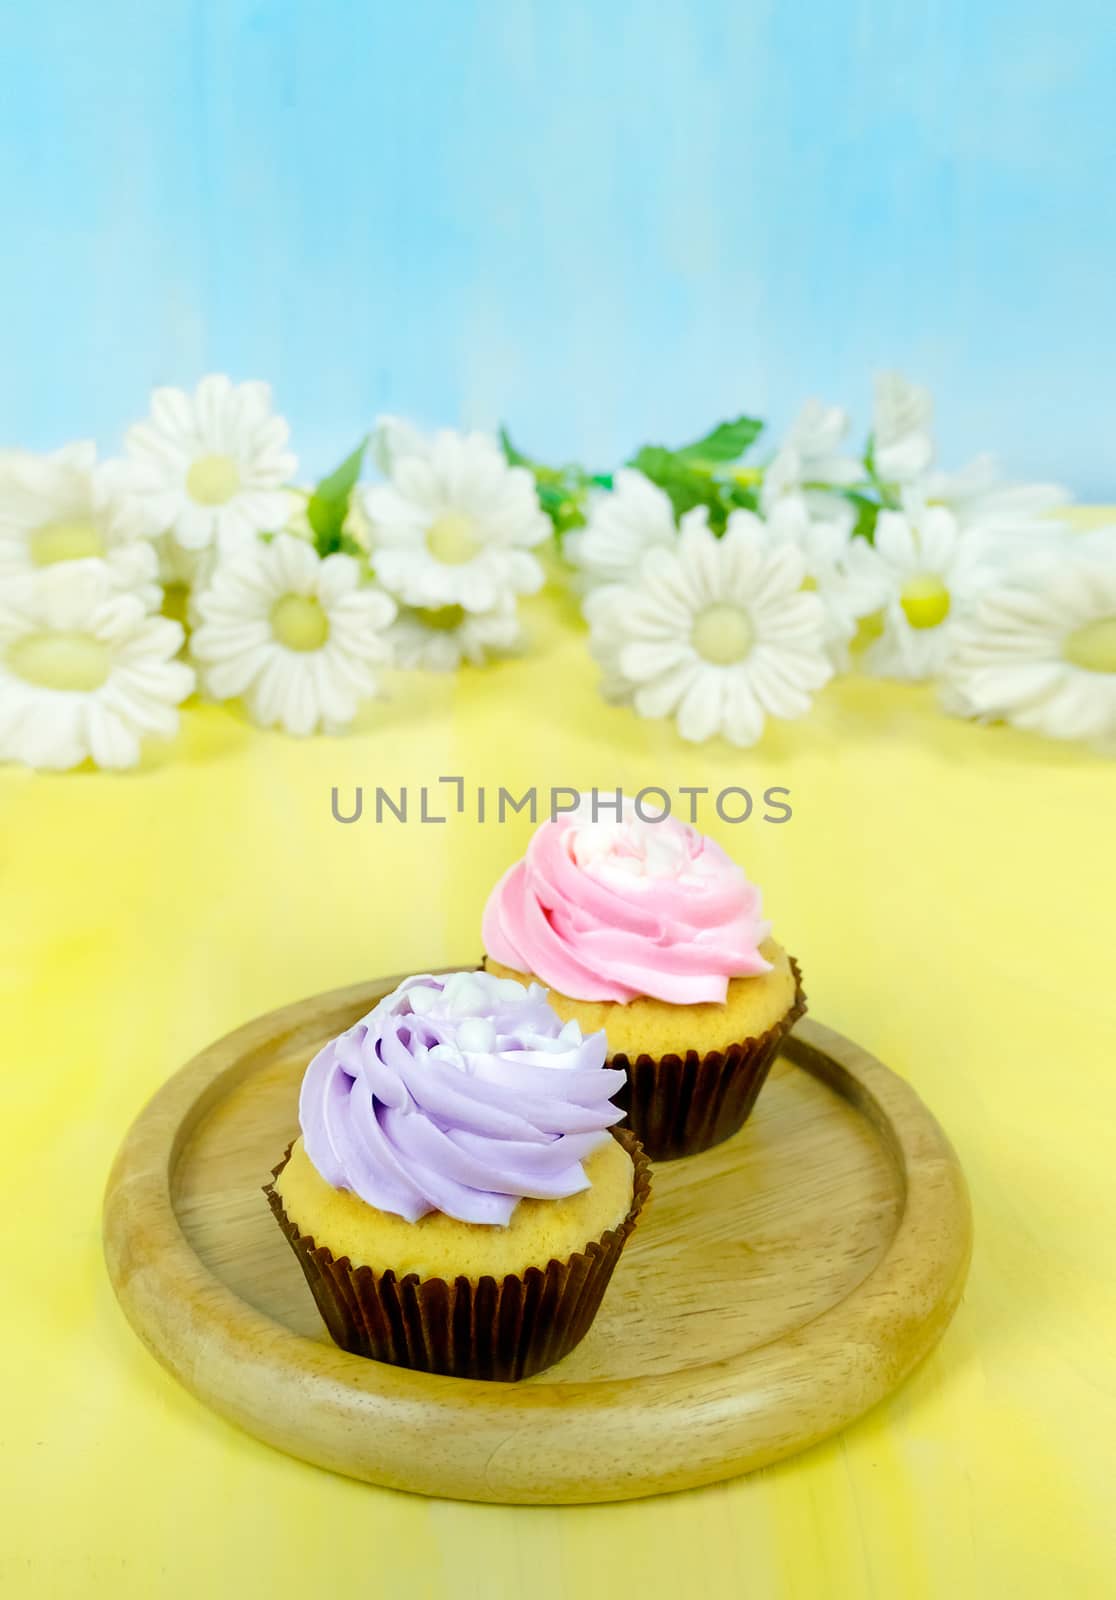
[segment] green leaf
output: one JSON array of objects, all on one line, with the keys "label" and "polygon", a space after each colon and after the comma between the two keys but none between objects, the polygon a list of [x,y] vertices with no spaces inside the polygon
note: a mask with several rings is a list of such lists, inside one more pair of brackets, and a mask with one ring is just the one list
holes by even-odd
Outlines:
[{"label": "green leaf", "polygon": [[898,509],[901,504],[901,488],[898,483],[886,480],[880,476],[875,459],[875,434],[870,433],[867,440],[863,460],[867,475],[880,500],[880,509]]},{"label": "green leaf", "polygon": [[845,491],[845,497],[856,510],[857,516],[852,531],[852,537],[862,537],[869,543],[874,543],[875,530],[881,504],[869,496],[854,490]]},{"label": "green leaf", "polygon": [[688,511],[700,505],[709,508],[713,525],[718,519],[723,529],[725,515],[719,486],[709,474],[695,467],[678,453],[659,446],[646,446],[637,453],[629,464],[663,489],[670,499],[676,518],[680,518]]},{"label": "green leaf", "polygon": [[506,459],[511,466],[523,466],[534,469],[535,464],[515,447],[505,426],[502,425],[499,430],[499,439]]},{"label": "green leaf", "polygon": [[573,528],[585,525],[585,517],[576,488],[567,483],[550,484],[541,482],[536,484],[540,505],[552,523],[559,541],[564,534]]},{"label": "green leaf", "polygon": [[674,453],[681,458],[695,464],[703,464],[713,467],[738,460],[751,446],[763,431],[763,421],[744,415],[721,423],[704,436]]},{"label": "green leaf", "polygon": [[561,484],[569,474],[577,473],[580,469],[550,467],[523,454],[512,442],[506,428],[502,426],[499,431],[500,443],[507,461],[510,466],[524,467],[531,471],[539,484]]},{"label": "green leaf", "polygon": [[368,440],[366,435],[351,454],[329,475],[320,481],[311,497],[310,505],[335,505],[343,503],[347,506],[359,477]]},{"label": "green leaf", "polygon": [[731,509],[743,509],[755,512],[759,509],[760,499],[758,485],[730,483],[724,487],[725,497]]},{"label": "green leaf", "polygon": [[368,440],[366,436],[349,456],[329,475],[318,483],[307,504],[307,517],[314,535],[315,546],[320,556],[325,556],[345,549],[354,542],[343,533],[344,524],[349,512],[353,491],[359,479]]},{"label": "green leaf", "polygon": [[527,456],[514,445],[505,426],[499,429],[499,439],[505,458],[511,466],[527,468],[533,475],[540,506],[552,522],[559,545],[565,532],[585,524],[584,506],[587,490],[593,486],[612,487],[612,475],[592,475],[576,464],[557,467],[548,466]]}]

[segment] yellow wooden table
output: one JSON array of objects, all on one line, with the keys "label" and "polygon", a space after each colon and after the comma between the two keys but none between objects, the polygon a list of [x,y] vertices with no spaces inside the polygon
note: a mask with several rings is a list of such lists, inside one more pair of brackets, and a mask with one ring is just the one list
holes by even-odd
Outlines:
[{"label": "yellow wooden table", "polygon": [[[532,607],[533,647],[524,660],[453,678],[399,677],[348,738],[301,743],[256,730],[225,708],[190,708],[179,739],[133,775],[0,773],[0,1032],[4,1112],[0,1212],[5,1224],[0,1592],[14,1597],[387,1595],[392,1597],[801,1596],[1091,1596],[1116,1593],[1116,1255],[1112,1171],[1116,1110],[1116,986],[1112,981],[1116,768],[1083,750],[945,719],[929,691],[850,679],[829,688],[805,723],[773,727],[756,752],[683,745],[670,729],[604,706],[567,602],[543,598]],[[419,787],[456,774],[495,793],[498,785],[788,787],[794,816],[786,824],[703,822],[761,883],[778,933],[802,959],[813,1014],[857,1039],[910,1079],[950,1132],[971,1180],[977,1242],[968,1292],[946,1341],[896,1396],[837,1440],[750,1478],[658,1500],[595,1508],[519,1509],[429,1501],[341,1480],[274,1452],[211,1415],[159,1370],[123,1322],[101,1264],[98,1211],[108,1166],[129,1121],[163,1078],[216,1035],[281,1002],[373,974],[476,959],[480,908],[496,873],[524,847],[529,822],[336,823],[330,789]]]}]

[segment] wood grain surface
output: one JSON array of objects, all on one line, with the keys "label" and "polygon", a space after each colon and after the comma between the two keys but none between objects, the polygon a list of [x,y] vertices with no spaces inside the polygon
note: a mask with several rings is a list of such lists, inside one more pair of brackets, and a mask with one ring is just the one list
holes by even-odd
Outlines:
[{"label": "wood grain surface", "polygon": [[800,1451],[847,1424],[896,1387],[941,1336],[960,1297],[969,1258],[972,1225],[964,1177],[946,1138],[912,1090],[856,1044],[807,1019],[787,1042],[751,1119],[736,1137],[705,1154],[656,1167],[651,1204],[628,1245],[590,1335],[560,1366],[516,1386],[426,1376],[353,1357],[329,1343],[293,1255],[275,1225],[260,1187],[296,1129],[297,1088],[306,1062],[320,1043],[353,1021],[399,980],[387,978],[305,1000],[257,1019],[205,1050],[161,1089],[135,1123],[117,1157],[106,1194],[103,1239],[111,1281],[133,1327],[155,1356],[207,1405],[275,1446],[319,1465],[378,1484],[458,1498],[523,1503],[568,1503],[623,1499],[708,1483]]}]

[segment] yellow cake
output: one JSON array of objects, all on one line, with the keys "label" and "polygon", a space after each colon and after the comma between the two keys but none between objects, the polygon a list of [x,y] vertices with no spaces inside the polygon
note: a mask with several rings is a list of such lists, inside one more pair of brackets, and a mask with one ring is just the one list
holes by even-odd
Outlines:
[{"label": "yellow cake", "polygon": [[[773,970],[755,976],[730,979],[725,1004],[710,1002],[681,1006],[646,995],[624,1002],[578,1000],[550,988],[547,999],[564,1022],[575,1018],[585,1032],[605,1029],[610,1056],[622,1054],[634,1059],[643,1053],[655,1057],[692,1051],[703,1054],[762,1036],[784,1019],[795,1001],[796,984],[787,952],[772,938],[760,944],[761,953],[771,964]],[[486,956],[484,968],[498,976],[512,978],[522,983],[544,981],[534,974],[522,974]]]},{"label": "yellow cake", "polygon": [[434,1210],[413,1222],[368,1204],[351,1191],[333,1188],[317,1173],[299,1137],[274,1185],[290,1221],[319,1245],[327,1246],[335,1258],[348,1257],[354,1268],[367,1265],[377,1272],[392,1270],[400,1277],[413,1272],[421,1278],[465,1276],[475,1281],[486,1275],[499,1278],[569,1257],[623,1222],[632,1206],[634,1171],[632,1159],[613,1137],[584,1160],[584,1168],[590,1187],[560,1199],[521,1199],[507,1224],[501,1227],[461,1221]]}]

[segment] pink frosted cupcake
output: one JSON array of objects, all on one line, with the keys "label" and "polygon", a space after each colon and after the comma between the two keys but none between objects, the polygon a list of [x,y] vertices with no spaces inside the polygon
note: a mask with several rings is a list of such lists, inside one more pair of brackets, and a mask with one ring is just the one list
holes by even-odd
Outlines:
[{"label": "pink frosted cupcake", "polygon": [[607,1035],[610,1066],[624,1068],[628,1084],[616,1100],[627,1108],[629,1124],[652,1158],[666,1159],[707,1149],[737,1131],[751,1111],[780,1043],[806,1007],[796,963],[774,939],[762,912],[760,891],[714,841],[673,818],[649,824],[636,819],[592,821],[587,802],[578,811],[539,826],[524,857],[502,877],[487,901],[483,921],[486,968],[501,976],[545,984],[558,1016]]}]

